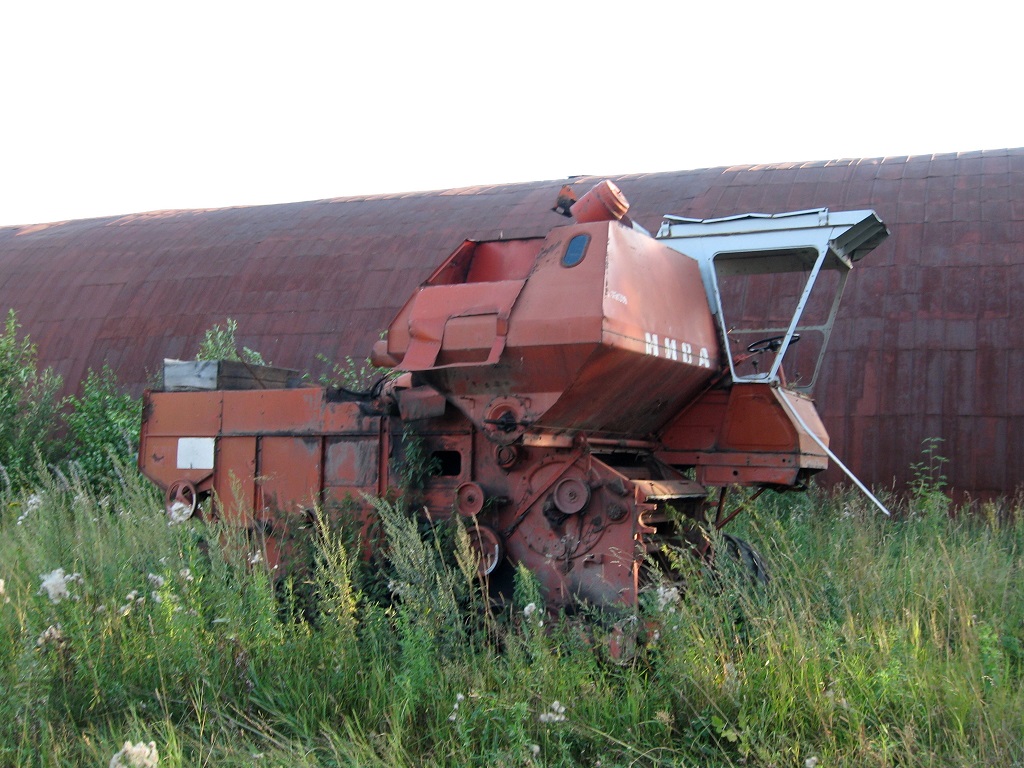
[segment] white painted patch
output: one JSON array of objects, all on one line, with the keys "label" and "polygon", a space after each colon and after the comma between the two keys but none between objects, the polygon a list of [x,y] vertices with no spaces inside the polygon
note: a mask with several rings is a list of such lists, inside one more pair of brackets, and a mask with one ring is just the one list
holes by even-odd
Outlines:
[{"label": "white painted patch", "polygon": [[668,337],[660,341],[658,335],[645,331],[645,354],[685,363],[691,365],[695,364],[699,367],[711,368],[709,353],[706,347],[700,348],[695,362],[693,344]]},{"label": "white painted patch", "polygon": [[177,454],[177,469],[214,469],[214,455],[215,439],[211,437],[205,438],[179,438]]}]

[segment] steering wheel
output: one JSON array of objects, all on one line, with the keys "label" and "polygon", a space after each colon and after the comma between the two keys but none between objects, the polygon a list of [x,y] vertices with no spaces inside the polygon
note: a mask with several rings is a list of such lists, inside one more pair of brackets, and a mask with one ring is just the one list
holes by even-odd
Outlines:
[{"label": "steering wheel", "polygon": [[[747,351],[751,353],[758,353],[768,351],[779,351],[785,338],[785,334],[758,340],[747,346]],[[800,334],[794,333],[790,341],[790,346],[800,340]]]}]

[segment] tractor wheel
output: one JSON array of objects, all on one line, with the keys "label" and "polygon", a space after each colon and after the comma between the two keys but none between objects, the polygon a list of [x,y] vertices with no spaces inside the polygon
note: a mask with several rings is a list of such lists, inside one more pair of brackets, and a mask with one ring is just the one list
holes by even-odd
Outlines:
[{"label": "tractor wheel", "polygon": [[723,534],[727,550],[730,556],[743,566],[744,570],[748,573],[752,581],[758,584],[765,585],[770,581],[770,576],[766,565],[762,557],[756,549],[748,542],[728,534]]}]

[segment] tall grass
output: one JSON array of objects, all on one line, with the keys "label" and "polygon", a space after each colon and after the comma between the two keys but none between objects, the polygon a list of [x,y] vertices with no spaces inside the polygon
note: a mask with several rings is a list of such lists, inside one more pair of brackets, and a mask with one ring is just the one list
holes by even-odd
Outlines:
[{"label": "tall grass", "polygon": [[[880,519],[854,495],[821,493],[763,499],[737,532],[757,545],[773,570],[769,585],[758,585],[726,559],[714,574],[695,573],[682,597],[651,595],[636,621],[548,617],[535,582],[520,572],[511,605],[488,612],[458,524],[440,523],[425,528],[391,505],[380,503],[389,557],[375,574],[353,559],[343,537],[321,523],[314,568],[303,583],[278,585],[247,557],[252,544],[196,523],[169,527],[160,500],[144,480],[126,472],[120,489],[104,499],[57,476],[34,492],[0,497],[0,765],[106,765],[125,742],[156,742],[162,766],[411,766],[484,765],[875,766],[1024,765],[1024,599],[1021,595],[1024,524],[990,506],[973,515],[946,515],[930,497],[895,520]],[[625,658],[609,659],[605,635],[624,634]],[[63,568],[55,603],[40,585]]]}]

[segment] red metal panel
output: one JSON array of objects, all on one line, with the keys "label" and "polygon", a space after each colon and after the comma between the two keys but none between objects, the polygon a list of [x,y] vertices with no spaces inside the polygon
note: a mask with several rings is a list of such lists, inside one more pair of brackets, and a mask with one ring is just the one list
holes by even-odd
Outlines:
[{"label": "red metal panel", "polygon": [[322,439],[318,436],[278,437],[267,436],[259,438],[258,451],[257,483],[261,507],[277,510],[286,515],[294,515],[312,510],[320,503]]},{"label": "red metal panel", "polygon": [[379,455],[379,443],[375,435],[353,435],[341,437],[334,437],[327,439],[324,483],[339,492],[365,493],[376,493],[379,477],[378,465]]},{"label": "red metal panel", "polygon": [[147,421],[148,434],[152,436],[168,435],[177,437],[181,435],[194,436],[214,436],[218,434],[221,422],[222,392],[211,391],[192,393],[196,396],[189,398],[187,403],[173,397],[173,393],[152,392],[147,395],[150,411]]},{"label": "red metal panel", "polygon": [[168,436],[147,436],[141,446],[140,462],[149,478],[155,481],[161,488],[165,489],[176,480],[184,479],[198,486],[213,474],[209,468],[191,469],[179,469],[177,465],[179,438]]},{"label": "red metal panel", "polygon": [[315,432],[320,429],[321,420],[322,390],[318,388],[303,388],[299,389],[277,390],[230,391],[224,393],[223,434],[259,434]]},{"label": "red metal panel", "polygon": [[215,499],[219,516],[228,523],[247,527],[253,525],[252,514],[255,500],[256,454],[257,445],[255,437],[222,437],[217,440],[216,451],[216,470],[213,482],[219,496]]}]

